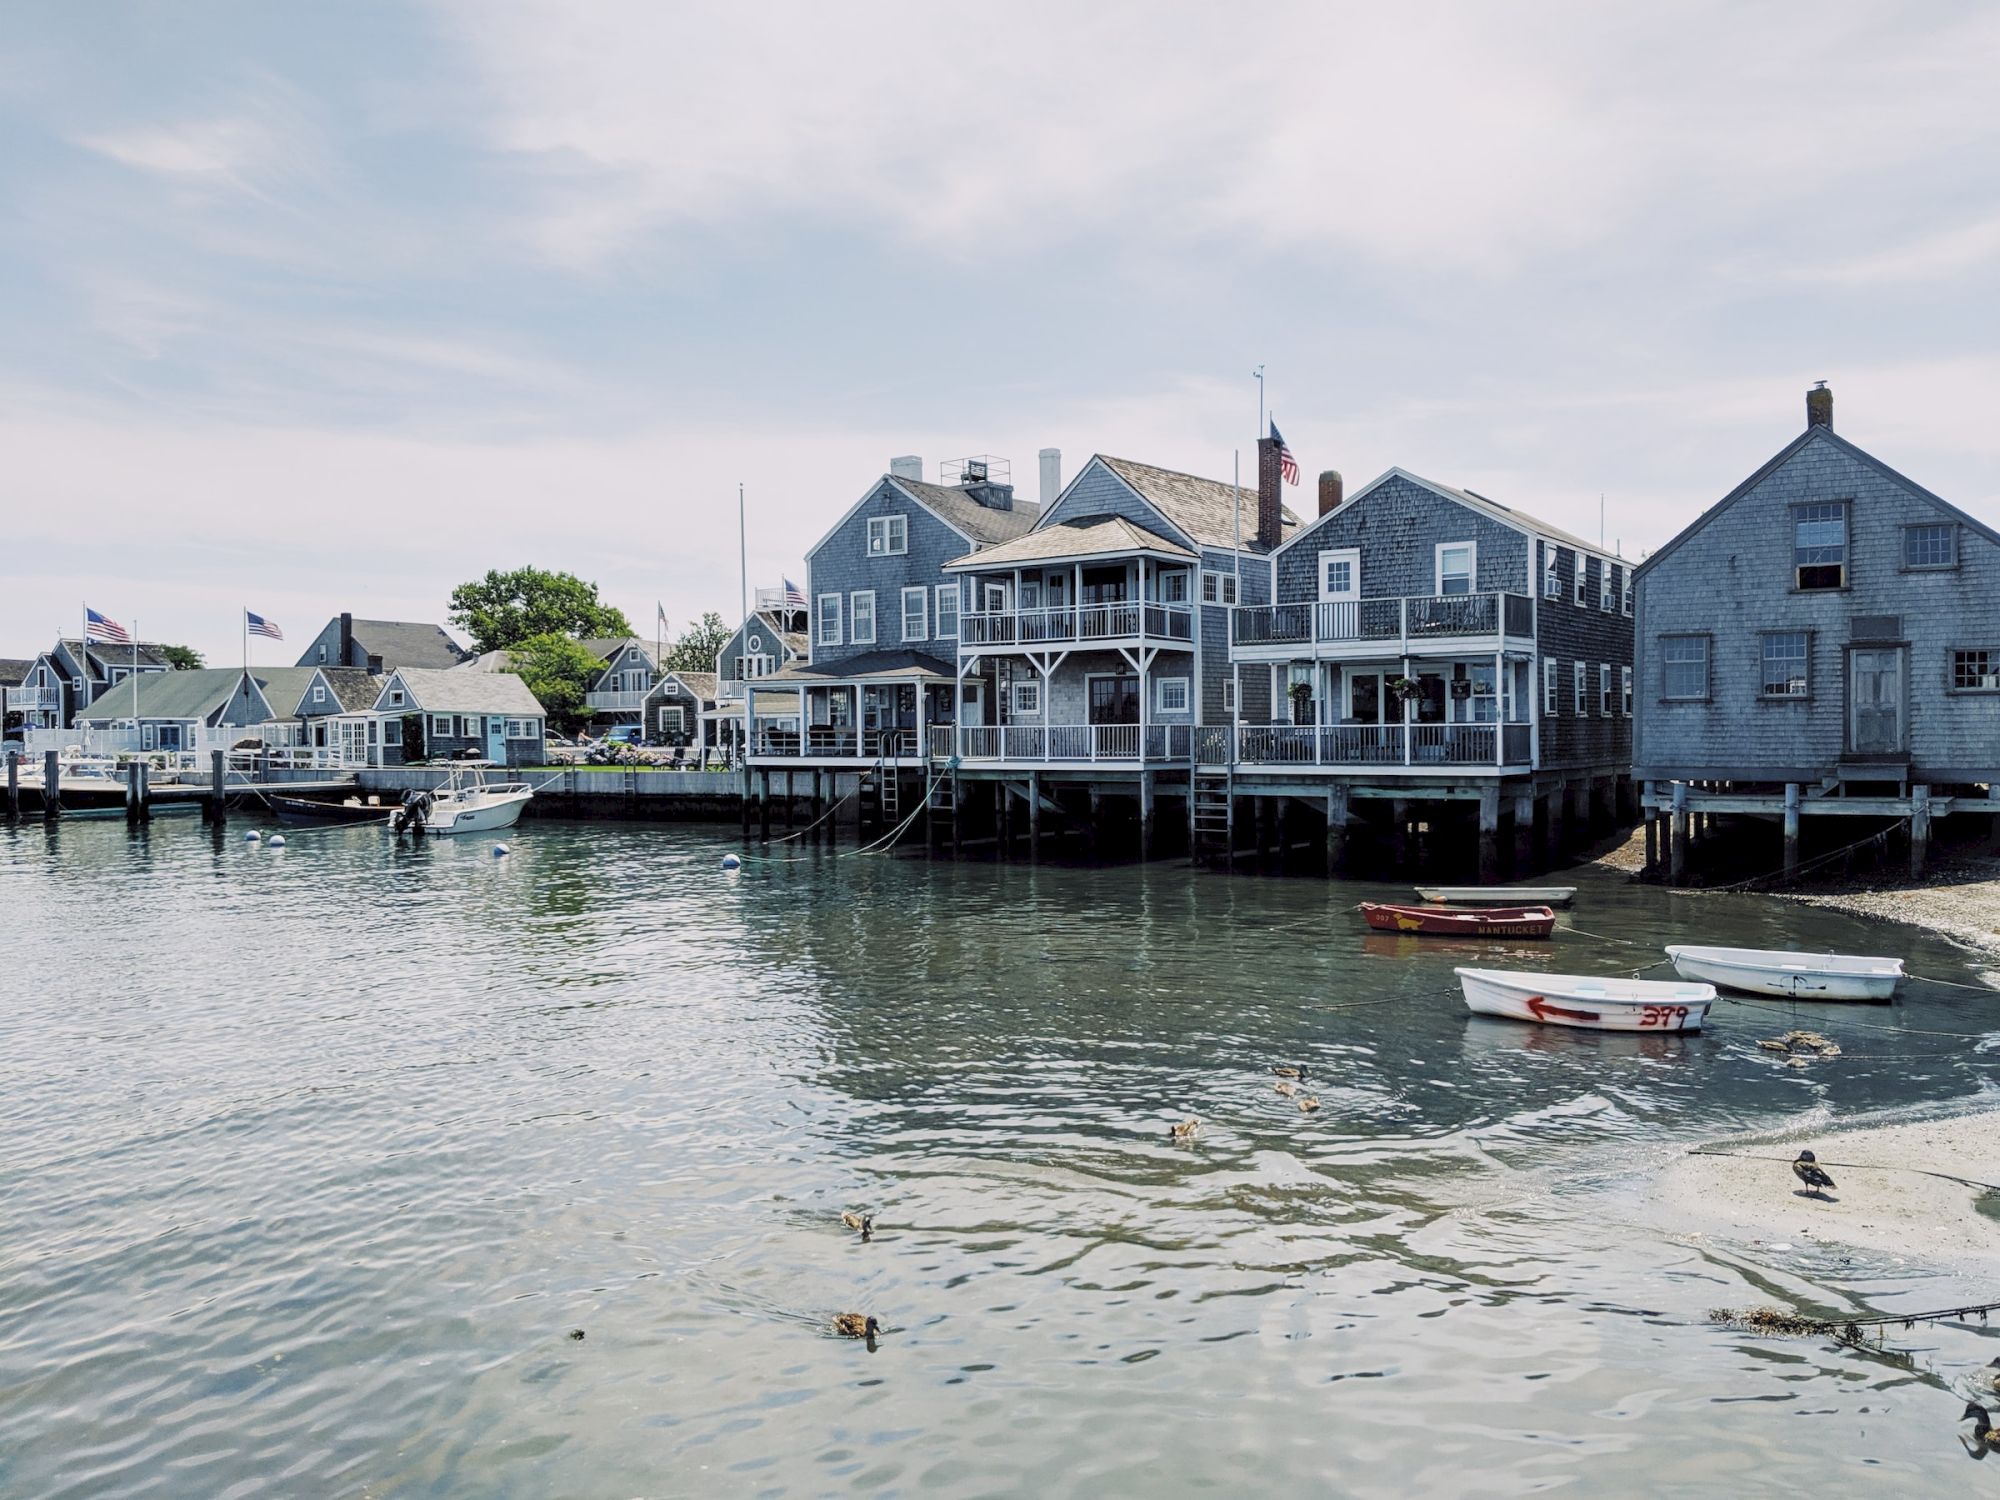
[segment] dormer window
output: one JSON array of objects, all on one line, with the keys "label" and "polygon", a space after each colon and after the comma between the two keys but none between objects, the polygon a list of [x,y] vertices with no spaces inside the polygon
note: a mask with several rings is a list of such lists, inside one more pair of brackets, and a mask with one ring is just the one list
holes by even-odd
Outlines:
[{"label": "dormer window", "polygon": [[867,553],[871,558],[907,554],[907,517],[899,514],[870,518],[867,523]]}]

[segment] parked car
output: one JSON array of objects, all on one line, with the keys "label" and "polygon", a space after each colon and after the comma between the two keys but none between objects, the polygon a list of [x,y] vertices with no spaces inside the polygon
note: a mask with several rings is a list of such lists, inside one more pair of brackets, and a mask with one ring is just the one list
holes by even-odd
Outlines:
[{"label": "parked car", "polygon": [[637,748],[645,743],[645,732],[642,725],[634,724],[620,724],[610,728],[602,738],[606,742],[619,744]]}]

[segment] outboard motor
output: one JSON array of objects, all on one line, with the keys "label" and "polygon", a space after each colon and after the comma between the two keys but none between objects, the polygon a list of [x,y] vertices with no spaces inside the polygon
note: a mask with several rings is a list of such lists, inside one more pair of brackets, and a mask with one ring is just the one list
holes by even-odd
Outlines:
[{"label": "outboard motor", "polygon": [[430,792],[411,788],[404,791],[401,805],[391,817],[390,824],[392,831],[399,834],[407,832],[413,837],[422,837],[426,831],[427,815],[434,801]]}]

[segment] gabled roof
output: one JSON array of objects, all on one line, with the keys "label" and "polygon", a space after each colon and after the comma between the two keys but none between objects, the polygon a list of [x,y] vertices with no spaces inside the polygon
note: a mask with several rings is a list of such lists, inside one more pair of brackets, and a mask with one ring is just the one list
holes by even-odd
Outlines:
[{"label": "gabled roof", "polygon": [[274,718],[285,719],[294,717],[313,680],[319,675],[319,669],[310,667],[251,668],[250,676],[256,683]]},{"label": "gabled roof", "polygon": [[617,637],[583,638],[580,643],[590,652],[608,663],[613,656],[622,654],[628,647],[638,647],[648,662],[656,667],[658,663],[656,648],[652,643],[631,635]]},{"label": "gabled roof", "polygon": [[[142,673],[114,686],[76,716],[81,720],[100,722],[130,719],[186,721],[204,720],[231,700],[244,676],[241,667],[230,667]],[[139,684],[135,700],[132,683]]]},{"label": "gabled roof", "polygon": [[[1199,547],[1237,549],[1239,488],[1232,483],[1213,480],[1101,454],[1093,456],[1154,508]],[[1244,526],[1240,550],[1247,552],[1266,551],[1255,539],[1257,492],[1254,484],[1240,490]],[[1280,546],[1300,524],[1299,516],[1281,505]]]},{"label": "gabled roof", "polygon": [[[1634,564],[1601,546],[1586,541],[1528,513],[1503,504],[1477,492],[1431,480],[1400,467],[1392,467],[1346,497],[1340,507],[1327,515],[1340,515],[1387,482],[1399,479],[1418,485],[1481,514],[1528,537],[1538,537],[1631,569]],[[1304,535],[1310,526],[1285,542],[1286,547]],[[1325,517],[1315,518],[1313,526]]]},{"label": "gabled roof", "polygon": [[370,710],[379,694],[384,679],[363,669],[340,667],[318,668],[315,675],[324,681],[342,711],[349,713],[364,713]]},{"label": "gabled roof", "polygon": [[[459,665],[469,655],[439,624],[357,619],[352,620],[352,637],[367,656],[380,658],[385,671],[407,666],[423,669],[444,669]],[[339,623],[337,618],[330,622],[337,632]]]},{"label": "gabled roof", "polygon": [[544,709],[520,677],[508,672],[466,672],[433,669],[399,668],[385,677],[373,708],[383,712],[382,700],[393,683],[400,681],[416,710],[435,713],[494,714],[518,717],[536,717],[544,715]]},{"label": "gabled roof", "polygon": [[503,672],[512,670],[511,655],[505,648],[471,656],[451,670],[475,672]]},{"label": "gabled roof", "polygon": [[753,617],[763,622],[789,651],[801,657],[807,653],[808,644],[806,635],[802,632],[791,630],[786,627],[779,612],[767,609],[758,609],[752,611]]},{"label": "gabled roof", "polygon": [[1146,553],[1193,562],[1197,554],[1121,516],[1100,516],[1053,523],[1011,540],[945,564],[947,571],[975,571],[1024,563]]},{"label": "gabled roof", "polygon": [[870,484],[862,497],[846,510],[806,553],[808,560],[822,549],[885,484],[925,509],[976,547],[1002,542],[1030,530],[1041,518],[1041,507],[1037,503],[1015,498],[1009,510],[997,510],[981,504],[964,490],[886,474]]},{"label": "gabled roof", "polygon": [[111,669],[130,670],[136,660],[139,670],[165,670],[170,668],[162,646],[158,643],[116,644],[94,642],[84,643],[74,638],[63,638],[57,643],[72,663],[80,659],[79,653],[87,649],[89,659],[103,671]]},{"label": "gabled roof", "polygon": [[1830,426],[1811,425],[1763,465],[1636,567],[1635,575],[1644,574],[1716,519],[1816,438],[1832,445],[1836,450],[1876,471],[1884,478],[1923,499],[1972,530],[2000,546],[2000,533],[1834,432]]},{"label": "gabled roof", "polygon": [[718,675],[712,672],[670,671],[663,674],[662,681],[670,679],[678,681],[692,697],[703,703],[712,703],[717,698]]},{"label": "gabled roof", "polygon": [[26,659],[0,658],[0,686],[14,687],[20,685],[40,658]]}]

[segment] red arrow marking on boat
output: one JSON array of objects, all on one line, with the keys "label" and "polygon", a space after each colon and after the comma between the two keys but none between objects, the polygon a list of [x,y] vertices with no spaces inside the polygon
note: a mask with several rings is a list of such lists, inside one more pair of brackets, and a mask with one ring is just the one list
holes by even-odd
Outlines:
[{"label": "red arrow marking on boat", "polygon": [[1550,1004],[1544,997],[1537,995],[1529,998],[1526,1002],[1527,1007],[1538,1020],[1545,1020],[1552,1016],[1585,1021],[1596,1021],[1601,1019],[1600,1013],[1566,1008]]}]

